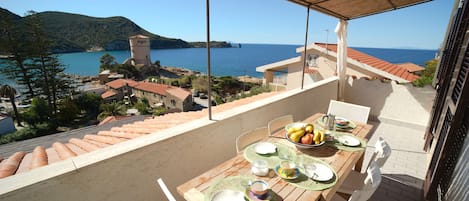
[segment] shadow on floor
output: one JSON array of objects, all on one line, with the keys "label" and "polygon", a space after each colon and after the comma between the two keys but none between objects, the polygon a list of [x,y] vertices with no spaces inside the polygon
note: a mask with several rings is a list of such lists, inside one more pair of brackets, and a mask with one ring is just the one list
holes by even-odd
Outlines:
[{"label": "shadow on floor", "polygon": [[369,200],[372,201],[424,201],[422,188],[423,186],[423,180],[411,176],[399,174],[382,174],[382,181],[380,185],[373,195]]}]

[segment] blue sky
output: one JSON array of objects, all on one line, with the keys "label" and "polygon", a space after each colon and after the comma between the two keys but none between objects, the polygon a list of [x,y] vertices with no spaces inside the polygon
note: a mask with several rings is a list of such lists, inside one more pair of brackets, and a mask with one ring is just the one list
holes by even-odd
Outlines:
[{"label": "blue sky", "polygon": [[[206,41],[205,6],[205,0],[141,0],[137,1],[125,0],[85,0],[75,1],[53,0],[0,0],[0,6],[22,16],[30,9],[38,12],[47,11],[57,11],[81,14],[98,17],[123,16],[130,19],[145,29],[153,33],[167,37],[178,38],[188,41]],[[306,8],[284,0],[211,0],[211,39],[245,43],[294,44],[304,44]],[[348,44],[353,47],[438,49],[444,37],[454,0],[435,0],[430,2],[389,12],[349,21]],[[312,10],[310,14],[309,42],[323,42],[336,43],[336,38],[334,30],[338,20]]]}]

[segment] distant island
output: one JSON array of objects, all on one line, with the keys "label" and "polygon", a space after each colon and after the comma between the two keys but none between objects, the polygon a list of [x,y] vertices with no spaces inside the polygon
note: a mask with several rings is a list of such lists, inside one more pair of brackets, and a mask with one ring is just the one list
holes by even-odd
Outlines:
[{"label": "distant island", "polygon": [[[48,37],[54,44],[52,49],[54,53],[84,52],[85,51],[98,51],[129,50],[128,37],[133,35],[140,34],[150,37],[151,49],[188,48],[205,47],[206,42],[188,42],[181,39],[170,38],[158,35],[147,31],[125,17],[115,17],[99,18],[76,14],[60,12],[52,12],[48,11],[38,13]],[[24,25],[26,19],[31,16],[22,17],[0,7],[0,19],[10,19],[16,25],[20,26]],[[224,48],[231,47],[231,44],[223,41],[212,41],[210,47]],[[5,53],[0,48],[0,54]],[[1,32],[0,37],[4,37]]]}]

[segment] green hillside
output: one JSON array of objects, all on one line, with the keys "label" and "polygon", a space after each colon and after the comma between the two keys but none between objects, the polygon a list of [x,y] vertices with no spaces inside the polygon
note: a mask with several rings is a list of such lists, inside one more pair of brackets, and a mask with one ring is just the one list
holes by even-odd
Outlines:
[{"label": "green hillside", "polygon": [[[49,39],[53,41],[54,45],[53,52],[76,52],[90,50],[94,51],[101,50],[128,50],[129,46],[128,37],[133,35],[140,34],[150,37],[151,45],[151,49],[201,47],[201,43],[189,43],[183,40],[164,37],[149,32],[139,26],[130,20],[124,17],[117,17],[99,18],[75,14],[59,12],[42,12],[37,14],[43,22],[44,29],[48,35]],[[18,24],[22,24],[25,20],[32,16],[21,17],[4,9],[0,8],[0,15],[3,17],[7,16]],[[231,47],[228,43],[222,42],[211,44],[214,47]]]},{"label": "green hillside", "polygon": [[162,37],[151,33],[145,30],[126,18],[121,17],[98,18],[81,15],[58,12],[43,12],[38,14],[44,23],[44,28],[52,38],[71,42],[84,49],[101,48],[108,50],[125,50],[129,49],[128,37],[137,34],[142,34],[151,38],[151,48],[155,49],[162,48],[178,48],[191,47],[188,43],[182,40]]}]

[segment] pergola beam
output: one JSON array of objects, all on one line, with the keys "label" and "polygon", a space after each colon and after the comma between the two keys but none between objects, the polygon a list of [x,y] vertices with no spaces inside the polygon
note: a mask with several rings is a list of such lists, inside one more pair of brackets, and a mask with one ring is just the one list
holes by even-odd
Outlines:
[{"label": "pergola beam", "polygon": [[210,48],[210,6],[209,1],[211,0],[206,0],[206,22],[207,40],[206,44],[207,54],[207,64],[208,84],[208,116],[209,120],[212,120],[211,101],[211,60],[210,55],[211,57]]}]

